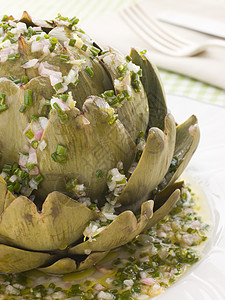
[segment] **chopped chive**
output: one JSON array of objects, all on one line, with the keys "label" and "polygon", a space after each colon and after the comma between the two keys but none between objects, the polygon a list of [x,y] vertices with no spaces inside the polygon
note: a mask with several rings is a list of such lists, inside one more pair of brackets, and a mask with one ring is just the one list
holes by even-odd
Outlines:
[{"label": "chopped chive", "polygon": [[43,105],[50,106],[51,104],[51,100],[47,99],[46,101],[45,99],[45,104]]},{"label": "chopped chive", "polygon": [[116,105],[118,103],[118,99],[116,96],[110,99],[108,99],[108,103],[112,106]]},{"label": "chopped chive", "polygon": [[56,150],[56,154],[59,155],[64,155],[62,156],[66,155],[67,151],[67,148],[66,147],[59,144],[58,143]]},{"label": "chopped chive", "polygon": [[28,76],[24,75],[23,77],[22,75],[21,82],[24,86],[27,82],[28,84]]},{"label": "chopped chive", "polygon": [[55,102],[53,105],[54,108],[59,112],[61,112],[61,109],[57,103]]},{"label": "chopped chive", "polygon": [[108,122],[111,126],[118,118],[118,114],[114,114],[111,116],[110,117],[108,121]]},{"label": "chopped chive", "polygon": [[113,97],[114,95],[114,91],[112,90],[108,90],[104,92],[104,95],[108,97]]},{"label": "chopped chive", "polygon": [[100,51],[101,50],[96,47],[92,46],[90,50],[93,55],[96,56],[99,54]]},{"label": "chopped chive", "polygon": [[128,55],[127,54],[126,58],[129,62],[132,61],[132,58]]},{"label": "chopped chive", "polygon": [[27,90],[24,91],[24,104],[27,105],[32,105],[33,103],[32,90],[27,89]]},{"label": "chopped chive", "polygon": [[56,152],[55,152],[51,154],[52,159],[56,162],[58,162],[58,154],[57,156]]},{"label": "chopped chive", "polygon": [[54,87],[56,91],[61,90],[59,89],[63,88],[63,84],[60,82],[56,84],[55,85]]},{"label": "chopped chive", "polygon": [[15,61],[16,59],[16,58],[15,54],[11,53],[12,54],[8,54],[8,60],[11,61]]},{"label": "chopped chive", "polygon": [[21,186],[19,182],[17,181],[15,181],[13,185],[13,188],[14,192],[19,193],[20,189],[21,189]]},{"label": "chopped chive", "polygon": [[139,76],[140,77],[142,77],[142,69],[140,69],[137,73]]},{"label": "chopped chive", "polygon": [[81,50],[86,51],[88,47],[86,44],[83,44],[81,48]]},{"label": "chopped chive", "polygon": [[27,161],[26,166],[29,170],[32,170],[34,168],[35,164],[32,163],[28,163]]},{"label": "chopped chive", "polygon": [[62,94],[61,98],[63,102],[66,102],[68,99],[69,95],[67,94]]},{"label": "chopped chive", "polygon": [[8,16],[6,15],[4,15],[1,21],[5,22],[6,21],[8,20]]},{"label": "chopped chive", "polygon": [[19,110],[20,113],[24,113],[26,110],[26,106],[24,105],[22,105]]},{"label": "chopped chive", "polygon": [[38,184],[40,184],[44,179],[42,175],[40,174],[39,174],[35,176],[34,179],[37,183]]},{"label": "chopped chive", "polygon": [[10,173],[12,169],[12,165],[10,164],[4,164],[3,169],[2,167],[2,171],[8,174],[10,174]]},{"label": "chopped chive", "polygon": [[12,44],[13,44],[17,42],[19,40],[15,37],[14,37],[10,38],[11,45]]},{"label": "chopped chive", "polygon": [[78,80],[77,78],[73,84],[74,85],[75,85],[79,82],[79,78]]},{"label": "chopped chive", "polygon": [[126,178],[124,178],[120,181],[116,181],[116,184],[125,184],[126,182]]},{"label": "chopped chive", "polygon": [[90,77],[93,77],[94,75],[94,73],[92,69],[88,66],[86,66],[85,70]]},{"label": "chopped chive", "polygon": [[66,184],[66,190],[70,191],[76,186],[77,182],[77,180],[76,179],[73,179],[69,180]]},{"label": "chopped chive", "polygon": [[121,93],[117,95],[117,98],[119,102],[122,102],[124,100],[125,96],[123,93]]},{"label": "chopped chive", "polygon": [[63,61],[68,61],[68,55],[61,54],[60,56],[60,60]]},{"label": "chopped chive", "polygon": [[58,113],[59,118],[64,122],[64,121],[68,120],[68,117],[66,113]]},{"label": "chopped chive", "polygon": [[0,113],[8,109],[8,105],[6,104],[2,104],[0,107]]},{"label": "chopped chive", "polygon": [[139,54],[146,54],[147,50],[143,50],[139,52],[141,53]]},{"label": "chopped chive", "polygon": [[0,93],[0,105],[4,104],[5,100],[5,96],[6,96],[4,93]]},{"label": "chopped chive", "polygon": [[37,149],[38,147],[38,143],[39,145],[38,141],[35,140],[31,142],[31,145],[33,149]]},{"label": "chopped chive", "polygon": [[53,37],[50,39],[51,45],[56,45],[58,41],[58,39],[54,37]]},{"label": "chopped chive", "polygon": [[36,121],[38,120],[38,117],[36,115],[32,114],[31,116],[31,120]]},{"label": "chopped chive", "polygon": [[73,46],[73,48],[76,42],[76,39],[71,38],[69,42],[69,46]]},{"label": "chopped chive", "polygon": [[109,52],[109,50],[102,50],[101,53],[101,55],[103,55]]},{"label": "chopped chive", "polygon": [[85,30],[84,32],[80,27],[77,31],[81,33],[85,34]]},{"label": "chopped chive", "polygon": [[33,131],[32,133],[31,129],[29,129],[25,132],[25,136],[29,139],[31,140],[34,136]]},{"label": "chopped chive", "polygon": [[103,178],[104,174],[102,170],[101,171],[100,169],[96,171],[96,174],[97,178]]}]

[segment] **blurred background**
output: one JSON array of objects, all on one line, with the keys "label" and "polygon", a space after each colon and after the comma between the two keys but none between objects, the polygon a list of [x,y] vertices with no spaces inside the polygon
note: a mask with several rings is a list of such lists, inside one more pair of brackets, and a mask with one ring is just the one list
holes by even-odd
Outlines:
[{"label": "blurred background", "polygon": [[[129,47],[136,46],[148,49],[153,61],[159,68],[160,73],[166,93],[170,93],[183,96],[187,96],[198,100],[215,104],[225,106],[225,79],[224,80],[224,87],[221,83],[221,78],[225,78],[225,68],[224,69],[224,74],[221,74],[221,69],[220,65],[225,65],[225,54],[222,62],[216,57],[222,57],[225,52],[225,48],[214,53],[210,50],[201,56],[183,59],[184,60],[163,56],[152,49],[150,45],[132,32],[126,32],[124,23],[119,15],[118,11],[136,3],[142,6],[150,16],[156,17],[156,11],[163,10],[166,2],[166,7],[174,10],[178,9],[188,10],[194,14],[205,15],[217,19],[217,14],[222,18],[224,14],[224,24],[225,22],[225,0],[197,0],[193,1],[175,0],[106,0],[82,0],[78,1],[70,0],[50,0],[46,1],[42,0],[37,1],[33,0],[28,1],[22,0],[13,1],[15,0],[1,1],[1,14],[12,15],[19,19],[25,9],[34,18],[52,19],[59,13],[64,16],[72,17],[77,16],[80,20],[80,27],[85,29],[86,33],[101,43],[109,45],[112,45],[122,51],[128,51]],[[198,35],[189,30],[184,30],[180,33],[191,38],[193,36],[198,39]],[[198,72],[191,72],[192,67],[196,67],[196,63],[200,63]],[[204,69],[208,70],[208,77],[201,78],[201,71],[203,65],[202,75],[206,73]],[[220,78],[220,82],[217,83],[216,77]],[[166,26],[172,27],[173,26],[164,24]]]}]

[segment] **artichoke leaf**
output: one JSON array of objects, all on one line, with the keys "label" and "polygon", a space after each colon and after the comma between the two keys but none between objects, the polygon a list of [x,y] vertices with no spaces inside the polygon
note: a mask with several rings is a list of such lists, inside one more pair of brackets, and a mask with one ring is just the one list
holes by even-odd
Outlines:
[{"label": "artichoke leaf", "polygon": [[71,273],[77,271],[77,268],[76,261],[72,259],[67,257],[68,258],[63,258],[59,260],[58,260],[49,266],[41,268],[39,268],[39,270],[49,274],[61,275]]},{"label": "artichoke leaf", "polygon": [[[200,130],[198,125],[196,116],[193,115],[183,123],[176,127],[176,142],[175,146],[174,155],[178,160],[178,166],[175,172],[171,178],[171,174],[167,174],[165,177],[166,181],[166,185],[162,184],[163,189],[164,188],[172,184],[176,181],[183,172],[192,157],[198,146],[200,138]],[[168,175],[168,180],[167,178]]]},{"label": "artichoke leaf", "polygon": [[[127,171],[135,156],[135,145],[134,143],[119,120],[115,121],[113,124],[109,124],[109,116],[107,112],[108,105],[102,98],[92,96],[88,98],[84,105],[83,109],[84,113],[75,108],[71,109],[67,114],[69,119],[62,124],[55,111],[52,111],[48,124],[44,132],[42,138],[47,142],[47,147],[42,151],[38,150],[37,153],[40,171],[45,179],[42,183],[41,189],[38,192],[44,195],[54,190],[65,192],[66,182],[70,179],[77,179],[79,183],[84,184],[87,189],[87,195],[94,199],[100,199],[107,189],[107,175],[108,171],[116,166],[119,160],[124,163],[125,172]],[[67,161],[63,164],[54,161],[51,156],[59,143],[68,149],[67,154]],[[103,178],[99,178],[95,175],[97,170],[101,170],[104,174]]]},{"label": "artichoke leaf", "polygon": [[151,200],[142,204],[141,211],[141,215],[138,220],[132,211],[126,211],[122,213],[110,224],[97,235],[97,236],[90,240],[88,240],[73,247],[68,249],[68,253],[73,255],[78,254],[85,254],[88,252],[103,251],[107,251],[116,248],[125,244],[130,241],[143,230],[152,216],[153,212],[153,201]]},{"label": "artichoke leaf", "polygon": [[167,113],[167,107],[165,99],[165,95],[162,83],[157,69],[155,65],[151,62],[146,54],[143,54],[137,49],[132,48],[130,55],[132,59],[133,63],[140,66],[142,70],[142,75],[141,80],[148,98],[149,112],[149,120],[148,129],[152,127],[157,127],[163,130],[164,128],[164,119]]},{"label": "artichoke leaf", "polygon": [[51,22],[43,20],[38,20],[31,18],[27,11],[24,11],[22,15],[22,16],[19,21],[24,23],[28,26],[27,27],[31,26],[38,27],[42,27],[42,29],[46,32],[50,32],[48,31],[52,29],[52,24],[50,24]]},{"label": "artichoke leaf", "polygon": [[162,205],[162,206],[157,209],[153,214],[153,216],[149,221],[145,229],[148,229],[155,225],[167,215],[169,214],[169,213],[177,202],[179,200],[181,191],[179,190],[181,189],[176,189]]},{"label": "artichoke leaf", "polygon": [[[27,116],[19,112],[20,107],[24,104],[24,90],[11,81],[5,78],[0,78],[0,92],[5,94],[5,102],[9,108],[7,110],[3,111],[0,115],[1,120],[0,125],[0,149],[2,157],[0,165],[1,169],[4,163],[13,163],[19,160],[19,151],[23,151],[26,141],[23,132],[26,127],[28,123]],[[18,114],[21,116],[18,119]],[[10,121],[10,126],[8,125]]]},{"label": "artichoke leaf", "polygon": [[[131,91],[130,95],[131,99],[130,101],[126,100],[122,101],[121,106],[117,106],[117,110],[119,119],[123,124],[135,142],[140,132],[145,132],[149,121],[149,113],[148,102],[146,94],[142,84],[140,83],[140,91],[138,92],[135,91],[131,84],[129,84]],[[103,55],[100,58],[111,77],[113,82],[122,75],[118,72],[117,65],[123,64],[125,60],[121,54],[116,51],[111,49],[110,52]],[[120,92],[114,84],[115,93],[116,92],[117,96]]]},{"label": "artichoke leaf", "polygon": [[48,108],[45,104],[45,99],[49,99],[55,94],[54,90],[51,85],[49,78],[40,76],[33,78],[24,86],[25,91],[26,90],[28,89],[32,91],[32,95],[33,103],[32,105],[28,107],[27,105],[26,110],[24,114],[28,117],[29,121],[30,120],[30,116],[33,115],[46,116],[48,112]]},{"label": "artichoke leaf", "polygon": [[5,181],[0,174],[0,216],[2,213],[9,205],[15,198],[11,192],[7,190],[7,185]]},{"label": "artichoke leaf", "polygon": [[145,148],[140,159],[136,168],[129,179],[127,184],[118,198],[116,202],[122,204],[123,211],[128,208],[133,210],[137,210],[140,206],[141,203],[147,200],[152,190],[161,182],[165,175],[170,165],[174,152],[175,143],[176,135],[176,128],[174,119],[172,115],[168,114],[165,119],[165,130],[163,133],[160,129],[152,127],[149,132]]},{"label": "artichoke leaf", "polygon": [[27,251],[20,249],[1,244],[0,245],[0,272],[7,273],[18,273],[26,271],[37,268],[47,263],[49,263],[54,256],[47,253],[46,253]]},{"label": "artichoke leaf", "polygon": [[0,220],[0,236],[4,238],[5,243],[25,249],[38,251],[63,250],[76,241],[81,237],[83,232],[89,221],[97,217],[95,212],[89,209],[78,202],[56,191],[48,195],[42,207],[42,211],[38,212],[35,204],[27,198],[23,196],[16,198],[5,210],[2,214]]},{"label": "artichoke leaf", "polygon": [[76,270],[81,271],[87,269],[93,266],[94,265],[95,265],[103,259],[109,252],[110,251],[105,251],[107,252],[96,252],[92,253],[84,260],[80,263],[78,269]]}]

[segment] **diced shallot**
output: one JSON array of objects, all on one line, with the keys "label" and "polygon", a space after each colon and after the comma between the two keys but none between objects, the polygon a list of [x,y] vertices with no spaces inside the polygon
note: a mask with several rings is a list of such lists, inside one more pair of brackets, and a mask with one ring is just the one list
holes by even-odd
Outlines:
[{"label": "diced shallot", "polygon": [[154,284],[154,280],[150,277],[145,278],[141,279],[141,282],[145,284],[146,285],[153,285]]},{"label": "diced shallot", "polygon": [[38,59],[32,59],[30,60],[24,64],[23,63],[22,68],[26,69],[29,68],[33,67],[38,63]]},{"label": "diced shallot", "polygon": [[30,148],[29,153],[29,157],[27,162],[33,164],[37,164],[37,157],[36,150],[31,147]]},{"label": "diced shallot", "polygon": [[19,165],[25,168],[26,166],[26,164],[28,160],[28,155],[25,155],[21,153],[20,152]]},{"label": "diced shallot", "polygon": [[57,103],[60,108],[62,111],[66,111],[70,110],[68,106],[60,99],[56,97],[52,97],[51,102],[51,106],[54,110],[54,103]]}]

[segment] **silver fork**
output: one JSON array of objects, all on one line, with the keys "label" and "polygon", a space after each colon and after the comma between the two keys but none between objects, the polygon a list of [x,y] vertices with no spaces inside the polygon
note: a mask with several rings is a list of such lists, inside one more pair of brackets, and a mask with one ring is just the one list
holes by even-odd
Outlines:
[{"label": "silver fork", "polygon": [[165,28],[156,19],[149,17],[140,5],[136,4],[123,9],[119,12],[123,20],[141,37],[151,46],[157,50],[165,54],[172,56],[193,56],[199,54],[203,52],[209,47],[221,47],[225,48],[225,41],[217,39],[210,39],[207,41],[198,44],[187,40],[178,36],[172,32]]}]

